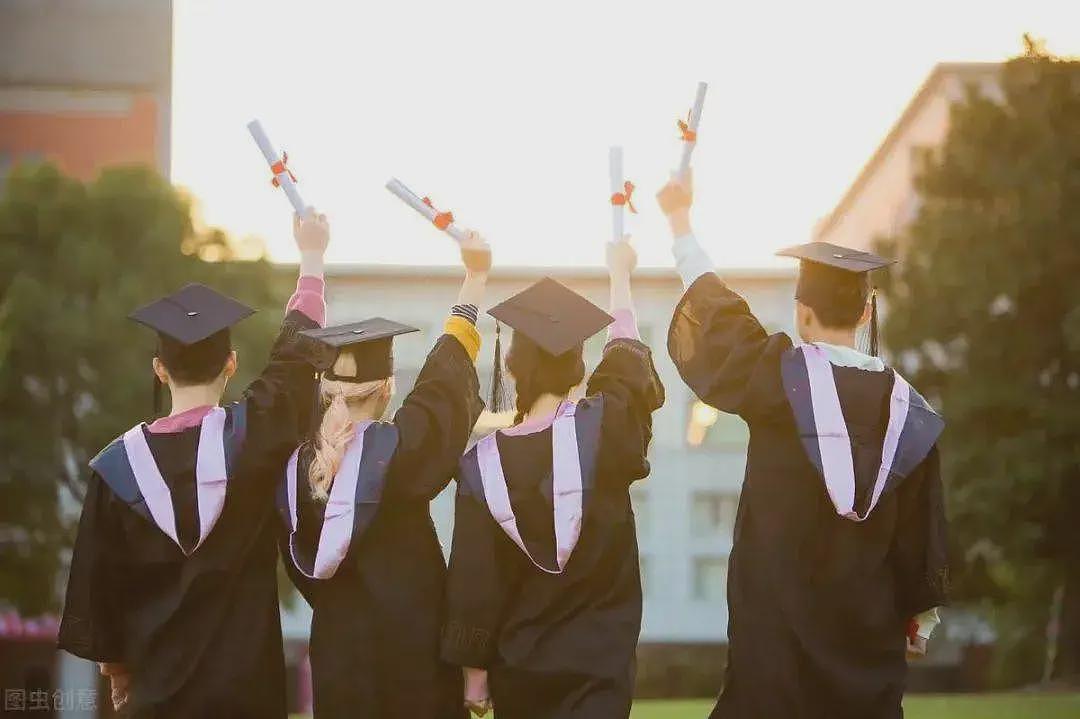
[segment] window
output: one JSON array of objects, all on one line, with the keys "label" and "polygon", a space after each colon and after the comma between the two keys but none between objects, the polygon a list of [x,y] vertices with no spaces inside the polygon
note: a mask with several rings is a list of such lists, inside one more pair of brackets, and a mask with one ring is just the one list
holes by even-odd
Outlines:
[{"label": "window", "polygon": [[692,536],[698,538],[713,538],[730,536],[733,532],[738,500],[737,496],[725,492],[711,491],[698,491],[693,493],[691,500],[690,528]]},{"label": "window", "polygon": [[651,516],[648,492],[634,488],[630,493],[632,508],[634,513],[637,532],[638,537],[643,537],[648,536],[651,529]]},{"label": "window", "polygon": [[686,440],[689,447],[722,450],[739,450],[745,448],[749,439],[749,431],[745,422],[735,415],[724,413],[696,399],[691,405],[690,414],[687,424]]},{"label": "window", "polygon": [[692,585],[692,597],[696,600],[717,603],[726,601],[727,566],[729,561],[726,556],[704,556],[694,558],[693,562]]}]

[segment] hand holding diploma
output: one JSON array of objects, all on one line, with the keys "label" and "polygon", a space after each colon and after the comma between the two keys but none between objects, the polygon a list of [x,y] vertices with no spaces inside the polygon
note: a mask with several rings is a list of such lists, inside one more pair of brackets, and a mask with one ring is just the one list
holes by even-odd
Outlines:
[{"label": "hand holding diploma", "polygon": [[622,242],[624,237],[624,208],[629,208],[630,212],[637,214],[632,202],[632,194],[635,188],[633,184],[625,179],[623,172],[623,161],[622,148],[618,146],[612,146],[609,151],[609,169],[611,193],[610,201],[612,206],[613,232],[610,242]]},{"label": "hand holding diploma", "polygon": [[287,166],[288,158],[286,153],[279,154],[264,131],[260,121],[256,119],[248,123],[247,128],[252,136],[270,167],[273,174],[273,185],[282,189],[293,207],[295,212],[302,217],[308,214],[309,209],[301,197],[296,187],[296,178]]},{"label": "hand holding diploma", "polygon": [[684,177],[689,170],[692,152],[696,144],[698,127],[700,122],[707,86],[706,82],[699,82],[694,104],[686,121],[678,120],[678,125],[683,143],[681,158],[678,173],[678,177]]},{"label": "hand holding diploma", "polygon": [[420,197],[395,178],[391,178],[386,185],[387,189],[441,230],[445,232],[460,243],[466,242],[467,232],[454,224],[454,218],[452,212],[446,211],[439,211],[428,197]]},{"label": "hand holding diploma", "polygon": [[680,177],[676,174],[661,188],[656,197],[662,211],[668,219],[674,237],[680,237],[691,232],[689,213],[693,203],[693,174],[689,169],[686,174]]}]

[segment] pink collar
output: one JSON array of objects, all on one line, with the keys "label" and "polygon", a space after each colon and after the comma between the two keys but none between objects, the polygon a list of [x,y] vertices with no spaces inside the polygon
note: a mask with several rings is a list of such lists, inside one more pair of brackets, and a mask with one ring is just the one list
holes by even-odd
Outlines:
[{"label": "pink collar", "polygon": [[214,405],[204,405],[192,408],[183,412],[156,420],[147,427],[149,432],[156,434],[179,432],[199,425],[207,414],[213,409]]},{"label": "pink collar", "polygon": [[524,435],[536,433],[544,430],[551,426],[556,418],[566,413],[574,407],[574,403],[567,398],[552,412],[527,419],[519,424],[499,431],[506,436],[511,436]]}]

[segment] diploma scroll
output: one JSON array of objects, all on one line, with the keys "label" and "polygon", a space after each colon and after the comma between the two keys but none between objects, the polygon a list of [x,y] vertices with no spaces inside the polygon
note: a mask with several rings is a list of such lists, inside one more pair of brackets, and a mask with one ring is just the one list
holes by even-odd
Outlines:
[{"label": "diploma scroll", "polygon": [[450,211],[441,212],[435,208],[429,198],[418,196],[396,178],[391,178],[386,184],[387,189],[441,230],[448,234],[459,243],[464,242],[467,238],[466,231],[454,224],[454,218]]},{"label": "diploma scroll", "polygon": [[618,242],[623,240],[625,232],[624,227],[624,208],[628,208],[633,213],[637,213],[632,203],[633,183],[625,180],[623,168],[623,154],[621,146],[612,146],[609,151],[609,167],[613,230],[610,242]]},{"label": "diploma scroll", "polygon": [[686,121],[679,120],[678,125],[682,135],[683,145],[678,174],[680,178],[685,176],[690,167],[692,153],[697,141],[697,132],[700,121],[707,88],[707,83],[699,81],[694,104]]},{"label": "diploma scroll", "polygon": [[303,217],[307,214],[310,208],[305,204],[296,187],[296,182],[295,178],[287,166],[287,155],[283,153],[279,154],[269,139],[259,120],[255,119],[247,124],[247,128],[269,165],[274,176],[273,182],[275,186],[280,186],[297,214]]}]

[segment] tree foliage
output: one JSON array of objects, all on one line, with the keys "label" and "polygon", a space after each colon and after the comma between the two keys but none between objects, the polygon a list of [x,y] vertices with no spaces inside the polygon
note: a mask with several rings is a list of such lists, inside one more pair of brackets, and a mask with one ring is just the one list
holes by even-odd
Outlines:
[{"label": "tree foliage", "polygon": [[[1030,42],[1027,54],[1002,66],[999,95],[985,96],[973,88],[953,108],[945,144],[923,154],[916,187],[921,203],[916,219],[901,235],[882,241],[883,250],[903,257],[884,288],[889,308],[885,342],[921,390],[933,398],[947,419],[943,453],[955,547],[955,594],[957,601],[978,604],[997,620],[999,631],[999,681],[1039,680],[1048,651],[1057,651],[1056,675],[1080,674],[1080,63],[1050,57]],[[1047,647],[1047,626],[1053,624],[1052,595],[1065,588],[1058,646]]]},{"label": "tree foliage", "polygon": [[241,358],[241,373],[229,386],[234,394],[265,359],[288,289],[267,262],[207,262],[200,258],[231,259],[229,239],[221,232],[195,230],[189,201],[150,169],[133,167],[110,169],[85,185],[47,165],[17,167],[7,179],[0,196],[0,560],[0,598],[27,614],[55,608],[63,585],[61,574],[85,485],[87,462],[98,450],[135,422],[151,414],[153,335],[125,318],[133,308],[191,282],[204,282],[255,307],[268,308],[238,327],[233,337]]}]

